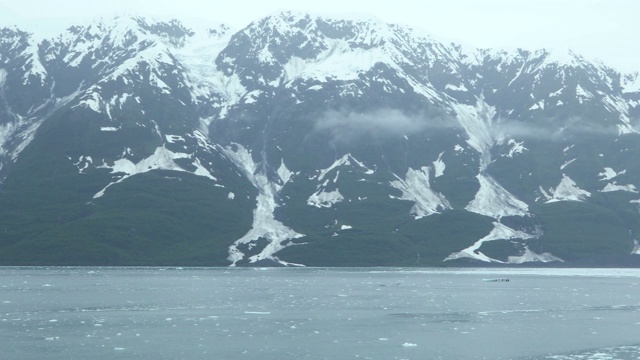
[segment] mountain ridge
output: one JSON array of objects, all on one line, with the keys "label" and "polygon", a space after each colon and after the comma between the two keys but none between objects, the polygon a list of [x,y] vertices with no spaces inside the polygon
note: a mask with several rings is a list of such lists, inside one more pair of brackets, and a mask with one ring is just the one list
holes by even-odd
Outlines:
[{"label": "mountain ridge", "polygon": [[[153,264],[168,263],[216,265],[278,264],[283,265],[407,265],[505,264],[577,262],[600,256],[624,256],[637,253],[637,193],[635,181],[640,172],[632,157],[640,145],[637,119],[640,106],[637,74],[623,74],[603,64],[590,62],[573,52],[559,55],[543,50],[508,53],[441,43],[418,30],[377,21],[337,19],[284,11],[255,21],[234,33],[226,24],[196,31],[176,21],[155,21],[133,16],[69,28],[65,35],[39,43],[37,54],[23,32],[0,45],[0,176],[3,180],[0,218],[13,232],[0,244],[0,261],[10,264],[41,263],[85,264],[86,259],[66,256],[63,245],[71,242],[97,264]],[[593,218],[605,224],[587,235],[589,247],[580,249],[578,225],[593,228]],[[15,224],[33,224],[32,214],[40,214],[36,233]],[[19,203],[31,190],[43,198]],[[195,198],[208,202],[206,207],[191,206]],[[41,254],[42,247],[58,249],[53,255]],[[199,221],[215,214],[207,226]],[[163,204],[155,212],[149,203]],[[53,186],[58,195],[42,190]],[[115,209],[131,216],[126,221]],[[60,204],[48,202],[53,194]],[[193,184],[186,190],[179,184]]]}]

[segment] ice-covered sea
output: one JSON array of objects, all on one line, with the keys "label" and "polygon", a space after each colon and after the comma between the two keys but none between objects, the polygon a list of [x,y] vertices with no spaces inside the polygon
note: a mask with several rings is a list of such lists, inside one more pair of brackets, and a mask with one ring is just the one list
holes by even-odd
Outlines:
[{"label": "ice-covered sea", "polygon": [[[640,359],[640,269],[424,269],[212,268],[208,269],[142,268],[0,268],[0,358],[5,359],[301,359],[598,359]],[[510,281],[485,281],[507,277]]]}]

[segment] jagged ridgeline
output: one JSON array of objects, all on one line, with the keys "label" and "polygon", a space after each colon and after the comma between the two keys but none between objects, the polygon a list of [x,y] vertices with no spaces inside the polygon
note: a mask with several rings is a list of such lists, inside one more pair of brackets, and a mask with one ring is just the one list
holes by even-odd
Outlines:
[{"label": "jagged ridgeline", "polygon": [[371,19],[322,17],[285,12],[255,21],[237,32],[224,25],[195,26],[175,20],[167,22],[138,17],[118,17],[72,27],[59,36],[42,40],[16,28],[0,29],[0,265],[171,265],[444,266],[500,264],[638,265],[640,224],[640,163],[636,160],[640,150],[640,80],[638,73],[626,74],[571,52],[474,49],[440,41],[418,30]]}]

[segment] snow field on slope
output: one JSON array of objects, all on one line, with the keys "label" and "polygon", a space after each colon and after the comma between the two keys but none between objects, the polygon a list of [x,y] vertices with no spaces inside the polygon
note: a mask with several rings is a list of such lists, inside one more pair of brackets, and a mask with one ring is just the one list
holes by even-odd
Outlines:
[{"label": "snow field on slope", "polygon": [[272,260],[284,265],[298,265],[287,263],[278,259],[275,254],[287,246],[282,243],[287,240],[303,237],[304,235],[296,232],[274,218],[274,212],[277,206],[276,196],[286,182],[290,180],[291,173],[282,162],[279,169],[279,175],[286,177],[280,179],[283,185],[276,184],[269,181],[266,174],[257,171],[258,167],[249,151],[240,144],[233,144],[233,146],[225,148],[225,153],[238,167],[259,191],[256,201],[256,207],[253,212],[252,228],[242,237],[234,242],[229,248],[229,255],[228,259],[232,262],[231,266],[235,266],[240,261],[245,259],[246,255],[239,249],[239,245],[248,245],[261,239],[266,239],[269,243],[260,253],[249,258],[251,263],[266,259]]}]

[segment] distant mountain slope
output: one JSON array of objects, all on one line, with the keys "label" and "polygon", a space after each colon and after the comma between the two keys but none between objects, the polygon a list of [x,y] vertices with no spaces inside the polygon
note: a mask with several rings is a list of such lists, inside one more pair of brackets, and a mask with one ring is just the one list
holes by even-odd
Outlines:
[{"label": "distant mountain slope", "polygon": [[237,32],[221,24],[203,27],[139,17],[121,17],[75,26],[55,38],[37,42],[29,33],[13,28],[0,29],[0,264],[131,265],[169,265],[448,266],[493,264],[618,265],[638,264],[640,166],[635,155],[639,153],[640,79],[570,52],[475,49],[444,43],[416,29],[365,18],[339,18],[284,12],[255,21]]}]

